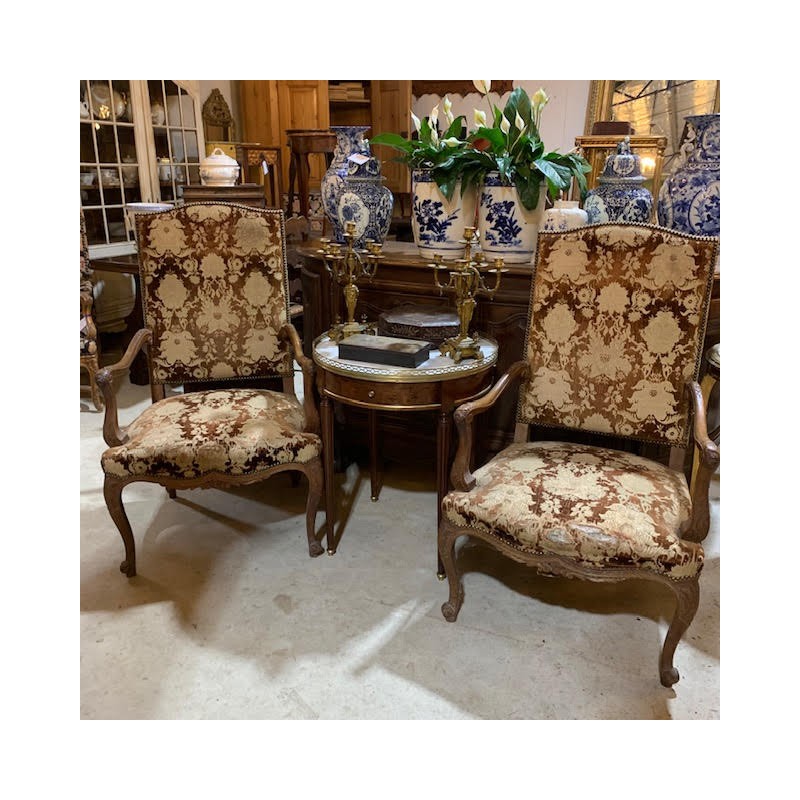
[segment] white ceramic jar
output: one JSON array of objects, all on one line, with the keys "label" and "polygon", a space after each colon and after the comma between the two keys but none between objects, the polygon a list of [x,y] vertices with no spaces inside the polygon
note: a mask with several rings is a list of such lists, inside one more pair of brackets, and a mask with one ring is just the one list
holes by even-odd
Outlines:
[{"label": "white ceramic jar", "polygon": [[231,186],[235,185],[240,169],[239,165],[236,160],[225,154],[218,146],[205,158],[200,163],[200,172],[201,184],[209,186]]},{"label": "white ceramic jar", "polygon": [[579,207],[579,201],[556,200],[553,207],[546,212],[544,221],[542,226],[542,230],[547,231],[565,231],[584,226],[588,224],[588,213]]}]

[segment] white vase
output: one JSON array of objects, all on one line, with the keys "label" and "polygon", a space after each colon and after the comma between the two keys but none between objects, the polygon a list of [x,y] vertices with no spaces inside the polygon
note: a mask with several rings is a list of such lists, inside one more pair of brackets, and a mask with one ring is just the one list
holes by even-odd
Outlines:
[{"label": "white vase", "polygon": [[461,196],[461,183],[457,181],[451,200],[447,199],[434,180],[429,170],[412,170],[412,210],[411,217],[414,240],[421,255],[428,258],[437,253],[447,257],[462,257],[464,245],[460,243],[464,236],[464,227],[474,227],[477,201],[477,192],[472,186]]},{"label": "white vase", "polygon": [[588,224],[588,213],[579,207],[579,201],[574,201],[556,200],[552,208],[546,211],[541,229],[544,231],[565,231],[584,226]]},{"label": "white vase", "polygon": [[480,194],[478,209],[478,224],[482,251],[490,261],[502,256],[504,263],[531,263],[536,249],[538,233],[544,218],[547,188],[544,180],[540,188],[539,201],[535,209],[529,211],[522,205],[515,187],[503,185],[498,172],[491,172],[486,175]]}]

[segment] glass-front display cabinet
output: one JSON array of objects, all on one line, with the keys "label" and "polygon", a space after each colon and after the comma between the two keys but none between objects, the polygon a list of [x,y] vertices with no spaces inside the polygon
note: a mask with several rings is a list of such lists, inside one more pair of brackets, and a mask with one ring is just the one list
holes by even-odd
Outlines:
[{"label": "glass-front display cabinet", "polygon": [[97,258],[135,252],[134,232],[125,209],[129,202],[181,202],[184,186],[200,184],[199,163],[204,146],[198,82],[165,80],[96,80],[80,80],[80,197],[85,216],[91,258]]}]

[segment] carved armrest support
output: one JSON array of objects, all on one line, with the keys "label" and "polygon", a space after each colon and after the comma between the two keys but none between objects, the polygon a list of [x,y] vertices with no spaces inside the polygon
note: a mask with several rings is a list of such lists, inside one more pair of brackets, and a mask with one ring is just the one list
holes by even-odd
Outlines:
[{"label": "carved armrest support", "polygon": [[691,381],[686,383],[686,390],[693,407],[694,416],[693,433],[694,444],[699,450],[699,463],[696,477],[694,478],[692,490],[692,513],[686,530],[682,535],[684,539],[698,542],[703,540],[708,532],[710,521],[710,513],[708,496],[710,479],[720,462],[719,448],[709,437],[707,431],[707,413],[701,389],[697,382]]},{"label": "carved armrest support", "polygon": [[132,338],[122,358],[114,364],[103,368],[96,373],[96,382],[102,392],[105,403],[105,414],[103,426],[103,433],[104,439],[109,446],[117,446],[127,442],[127,435],[124,428],[120,428],[118,422],[116,395],[114,382],[115,378],[128,373],[134,359],[139,352],[151,339],[151,331],[147,329],[140,329]]},{"label": "carved armrest support", "polygon": [[320,422],[319,415],[314,397],[314,383],[315,367],[313,361],[303,354],[302,344],[298,332],[292,323],[285,323],[279,332],[279,338],[289,343],[294,358],[300,366],[303,376],[303,405],[306,422],[304,432],[319,434],[320,430]]},{"label": "carved armrest support", "polygon": [[474,428],[473,421],[476,416],[491,408],[503,394],[517,379],[527,377],[530,365],[525,361],[517,361],[512,364],[507,372],[503,374],[486,394],[477,400],[463,404],[456,409],[454,417],[459,436],[457,452],[451,470],[451,482],[458,491],[469,491],[475,486],[475,479],[470,470],[470,462],[473,446]]}]

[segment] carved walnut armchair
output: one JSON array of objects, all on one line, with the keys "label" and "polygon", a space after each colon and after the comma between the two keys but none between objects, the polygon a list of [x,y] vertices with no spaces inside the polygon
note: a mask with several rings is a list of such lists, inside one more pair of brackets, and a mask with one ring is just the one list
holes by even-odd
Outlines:
[{"label": "carved walnut armchair", "polygon": [[[296,330],[290,325],[283,212],[222,203],[195,203],[164,212],[139,214],[136,220],[145,328],[136,333],[121,361],[97,374],[107,404],[103,432],[108,448],[101,457],[106,505],[124,541],[125,558],[119,569],[129,577],[136,574],[134,537],[122,503],[122,489],[134,480],[160,483],[173,498],[177,489],[224,487],[253,483],[290,469],[305,474],[309,484],[305,525],[310,556],[324,552],[315,535],[315,519],[323,484],[318,412],[314,403],[312,362],[304,356]],[[128,371],[135,355],[147,346],[153,404],[124,429],[118,425],[114,380]],[[244,381],[271,376],[281,376],[284,392],[240,387]],[[236,381],[237,388],[189,392],[194,381]],[[303,371],[304,399],[302,407],[295,396],[292,357]],[[183,384],[185,393],[165,397],[165,385]]]},{"label": "carved walnut armchair", "polygon": [[[465,594],[455,552],[456,539],[464,534],[483,540],[506,556],[544,573],[599,582],[646,578],[670,587],[678,602],[660,656],[660,683],[671,687],[680,677],[672,662],[676,646],[697,611],[704,552],[701,543],[709,529],[709,480],[719,462],[718,448],[707,436],[703,398],[697,383],[718,243],[718,239],[685,235],[655,226],[604,224],[561,233],[541,233],[535,263],[524,360],[515,363],[484,398],[461,406],[454,415],[461,440],[450,475],[455,489],[443,498],[439,546],[449,583],[449,599],[441,608],[446,620],[455,622]],[[474,417],[490,407],[520,378],[516,441],[474,472],[470,468]],[[684,475],[655,461],[615,449],[559,441],[559,431],[581,431],[685,448],[692,436],[701,457],[691,495]],[[552,430],[551,441],[527,442],[530,423]]]}]

